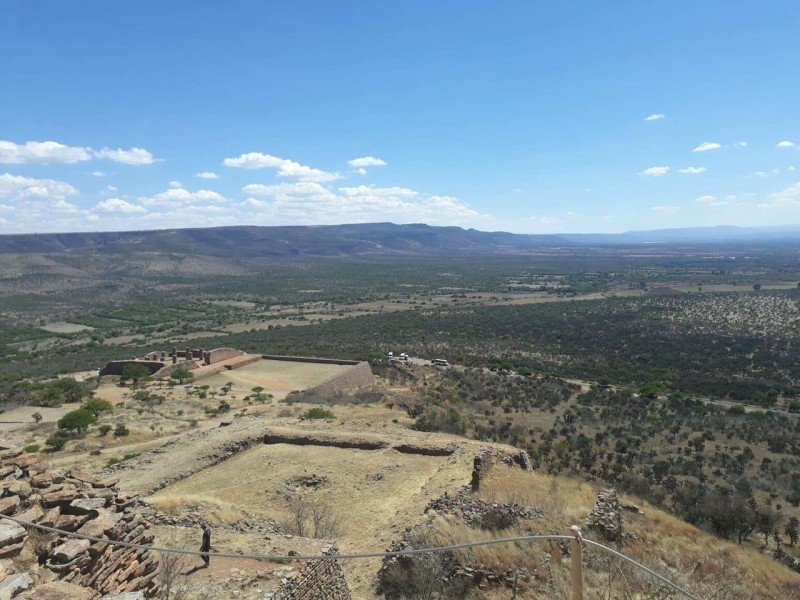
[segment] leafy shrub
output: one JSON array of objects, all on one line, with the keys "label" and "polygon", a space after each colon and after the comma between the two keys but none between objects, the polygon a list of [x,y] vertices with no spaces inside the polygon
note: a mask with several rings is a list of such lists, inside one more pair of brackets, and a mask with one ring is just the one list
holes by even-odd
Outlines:
[{"label": "leafy shrub", "polygon": [[28,453],[35,453],[39,451],[40,449],[40,445],[38,444],[31,444],[24,447],[24,451]]},{"label": "leafy shrub", "polygon": [[130,432],[129,431],[127,427],[123,424],[118,424],[114,430],[114,437],[124,437],[128,436]]},{"label": "leafy shrub", "polygon": [[99,427],[99,434],[102,436],[106,436],[113,428],[113,426],[109,424],[104,424]]},{"label": "leafy shrub", "polygon": [[130,460],[139,456],[141,453],[133,452],[124,454],[121,458],[113,457],[106,462],[106,468],[110,467],[117,464]]},{"label": "leafy shrub", "polygon": [[300,417],[303,419],[332,419],[336,417],[333,412],[327,409],[320,407],[314,407],[308,410]]}]

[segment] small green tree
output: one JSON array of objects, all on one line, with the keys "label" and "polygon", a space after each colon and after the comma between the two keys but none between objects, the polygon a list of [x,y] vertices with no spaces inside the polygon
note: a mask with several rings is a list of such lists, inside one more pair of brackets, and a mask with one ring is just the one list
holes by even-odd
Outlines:
[{"label": "small green tree", "polygon": [[664,393],[664,386],[661,382],[653,381],[646,384],[639,389],[639,393],[644,397],[651,399],[655,399],[656,398]]},{"label": "small green tree", "polygon": [[113,412],[113,406],[108,401],[98,398],[91,398],[84,403],[81,408],[90,412],[96,417],[99,417],[101,413],[109,412]]},{"label": "small green tree", "polygon": [[31,416],[32,420],[36,423],[40,423],[43,419],[43,416],[38,412],[34,412]]},{"label": "small green tree", "polygon": [[113,428],[113,426],[109,424],[104,424],[99,427],[99,434],[102,436],[106,436]]},{"label": "small green tree", "polygon": [[57,451],[61,450],[65,446],[69,439],[61,437],[54,436],[47,439],[44,443],[53,451]]},{"label": "small green tree", "polygon": [[754,291],[758,291],[761,290],[762,287],[760,283],[757,283],[753,285],[753,289]]},{"label": "small green tree", "polygon": [[125,437],[129,435],[129,431],[127,427],[123,424],[118,424],[115,429],[114,432],[114,437]]},{"label": "small green tree", "polygon": [[170,373],[170,379],[177,380],[181,385],[185,382],[193,379],[193,374],[188,370],[184,368],[178,368]]},{"label": "small green tree", "polygon": [[149,378],[151,374],[148,368],[141,364],[133,363],[129,363],[124,366],[122,372],[121,381],[131,380],[135,385],[141,380]]},{"label": "small green tree", "polygon": [[79,435],[80,433],[98,420],[89,410],[79,409],[65,414],[58,422],[58,427],[62,429],[71,430],[75,430]]}]

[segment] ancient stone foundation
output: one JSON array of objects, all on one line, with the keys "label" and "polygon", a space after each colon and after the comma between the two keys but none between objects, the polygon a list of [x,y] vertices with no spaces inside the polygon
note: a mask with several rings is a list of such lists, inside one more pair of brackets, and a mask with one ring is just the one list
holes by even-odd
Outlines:
[{"label": "ancient stone foundation", "polygon": [[[308,561],[297,573],[287,576],[282,582],[278,590],[271,596],[270,600],[351,600],[351,595],[339,563],[335,560],[321,560],[317,561]],[[323,550],[323,554],[332,556],[337,553],[334,547]]]}]

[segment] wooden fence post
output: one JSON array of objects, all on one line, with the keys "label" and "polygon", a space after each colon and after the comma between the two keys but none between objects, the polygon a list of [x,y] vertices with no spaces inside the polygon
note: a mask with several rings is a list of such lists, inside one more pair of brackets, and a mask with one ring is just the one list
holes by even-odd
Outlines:
[{"label": "wooden fence post", "polygon": [[571,568],[572,592],[572,600],[584,600],[583,586],[582,551],[582,538],[580,530],[578,526],[572,526],[571,530],[574,536],[571,542]]}]

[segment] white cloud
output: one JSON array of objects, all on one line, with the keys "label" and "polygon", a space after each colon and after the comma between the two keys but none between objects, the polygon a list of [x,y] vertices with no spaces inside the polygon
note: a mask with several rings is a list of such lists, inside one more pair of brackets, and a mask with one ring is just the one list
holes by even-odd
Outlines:
[{"label": "white cloud", "polygon": [[734,142],[734,147],[741,148],[747,147],[748,143],[745,141],[739,141],[735,143]]},{"label": "white cloud", "polygon": [[771,209],[792,208],[800,206],[800,181],[785,190],[771,194],[767,198],[766,202],[758,204],[758,208],[765,209]]},{"label": "white cloud", "polygon": [[228,202],[226,198],[217,192],[209,190],[200,190],[192,192],[182,188],[176,188],[172,187],[167,190],[150,197],[144,197],[140,198],[141,205],[155,207],[159,206],[168,207],[180,207],[195,203],[223,203]]},{"label": "white cloud", "polygon": [[711,203],[716,201],[716,197],[711,195],[703,195],[696,198],[697,203],[698,202],[707,203]]},{"label": "white cloud", "polygon": [[659,205],[657,206],[652,206],[650,210],[664,214],[672,214],[678,212],[681,208],[677,206],[671,206]]},{"label": "white cloud", "polygon": [[387,164],[384,160],[372,156],[363,157],[354,159],[348,161],[348,165],[355,168],[371,167],[384,166]]},{"label": "white cloud", "polygon": [[367,169],[365,168],[359,168],[355,169],[355,172],[361,175],[366,175],[367,173]]},{"label": "white cloud", "polygon": [[102,212],[113,213],[115,212],[128,214],[137,213],[143,213],[147,210],[142,206],[132,204],[124,200],[117,198],[112,198],[99,202],[94,209]]},{"label": "white cloud", "polygon": [[169,187],[172,188],[181,188],[183,187],[181,182],[179,181],[174,180],[169,182]]},{"label": "white cloud", "polygon": [[449,224],[476,225],[487,218],[452,196],[427,195],[405,187],[378,187],[364,185],[340,188],[335,191],[318,183],[301,181],[294,183],[282,183],[274,185],[251,184],[244,187],[243,191],[252,195],[240,205],[244,208],[257,210],[257,216],[272,223],[328,223],[390,221],[407,223],[418,222]]},{"label": "white cloud", "polygon": [[257,152],[243,154],[236,158],[225,158],[222,164],[227,167],[251,169],[273,168],[277,170],[277,176],[295,178],[300,181],[323,182],[329,182],[342,178],[341,174],[328,172],[303,165],[297,162]]},{"label": "white cloud", "polygon": [[645,121],[652,121],[661,120],[665,118],[666,116],[665,114],[657,113],[653,113],[655,114],[651,114],[644,118]]},{"label": "white cloud", "polygon": [[721,144],[714,142],[703,142],[703,143],[694,148],[692,152],[702,152],[714,150],[721,148]]},{"label": "white cloud", "polygon": [[62,199],[77,195],[78,191],[68,183],[49,179],[38,179],[12,175],[7,173],[0,175],[0,198],[7,198],[13,201],[22,201],[32,198],[49,198]]},{"label": "white cloud", "polygon": [[790,165],[787,169],[787,171],[792,172],[794,172],[796,169],[794,165]]},{"label": "white cloud", "polygon": [[706,167],[695,167],[691,166],[679,170],[680,173],[687,174],[700,174],[706,171]]},{"label": "white cloud", "polygon": [[71,185],[65,182],[49,179],[38,179],[12,175],[7,173],[0,175],[0,199],[9,202],[13,213],[15,225],[22,227],[21,231],[40,231],[45,228],[60,226],[69,221],[67,217],[81,213],[86,213],[66,199],[77,195],[78,191]]},{"label": "white cloud", "polygon": [[778,148],[796,148],[797,146],[795,143],[787,140],[783,140],[776,144],[777,149]]},{"label": "white cloud", "polygon": [[98,177],[98,178],[107,176],[105,172],[97,171],[95,171],[91,173],[94,177]]},{"label": "white cloud", "polygon": [[53,141],[37,142],[30,141],[23,144],[18,144],[8,141],[0,141],[0,163],[7,164],[49,164],[54,163],[73,164],[78,162],[90,160],[91,156],[86,149],[79,147],[71,147]]},{"label": "white cloud", "polygon": [[145,149],[133,147],[127,150],[121,149],[111,149],[107,147],[97,151],[93,151],[95,157],[107,159],[117,162],[136,166],[149,165],[157,161],[150,152]]},{"label": "white cloud", "polygon": [[641,173],[642,175],[655,176],[662,176],[667,174],[670,170],[669,166],[654,166],[646,169]]},{"label": "white cloud", "polygon": [[306,201],[310,204],[320,201],[332,201],[337,199],[336,194],[332,191],[318,183],[312,182],[297,182],[295,183],[282,183],[273,185],[255,184],[246,185],[242,189],[246,193],[258,196],[271,197],[279,201],[296,204],[300,201]]},{"label": "white cloud", "polygon": [[204,171],[196,174],[196,177],[204,179],[218,179],[219,177],[216,173],[208,171]]},{"label": "white cloud", "polygon": [[108,185],[106,188],[106,190],[110,192],[114,192],[118,191],[118,188],[112,185]]},{"label": "white cloud", "polygon": [[361,185],[356,187],[340,187],[338,190],[348,197],[371,198],[380,198],[401,197],[410,198],[418,196],[418,192],[407,188],[397,187],[387,187],[383,188],[379,187]]}]

